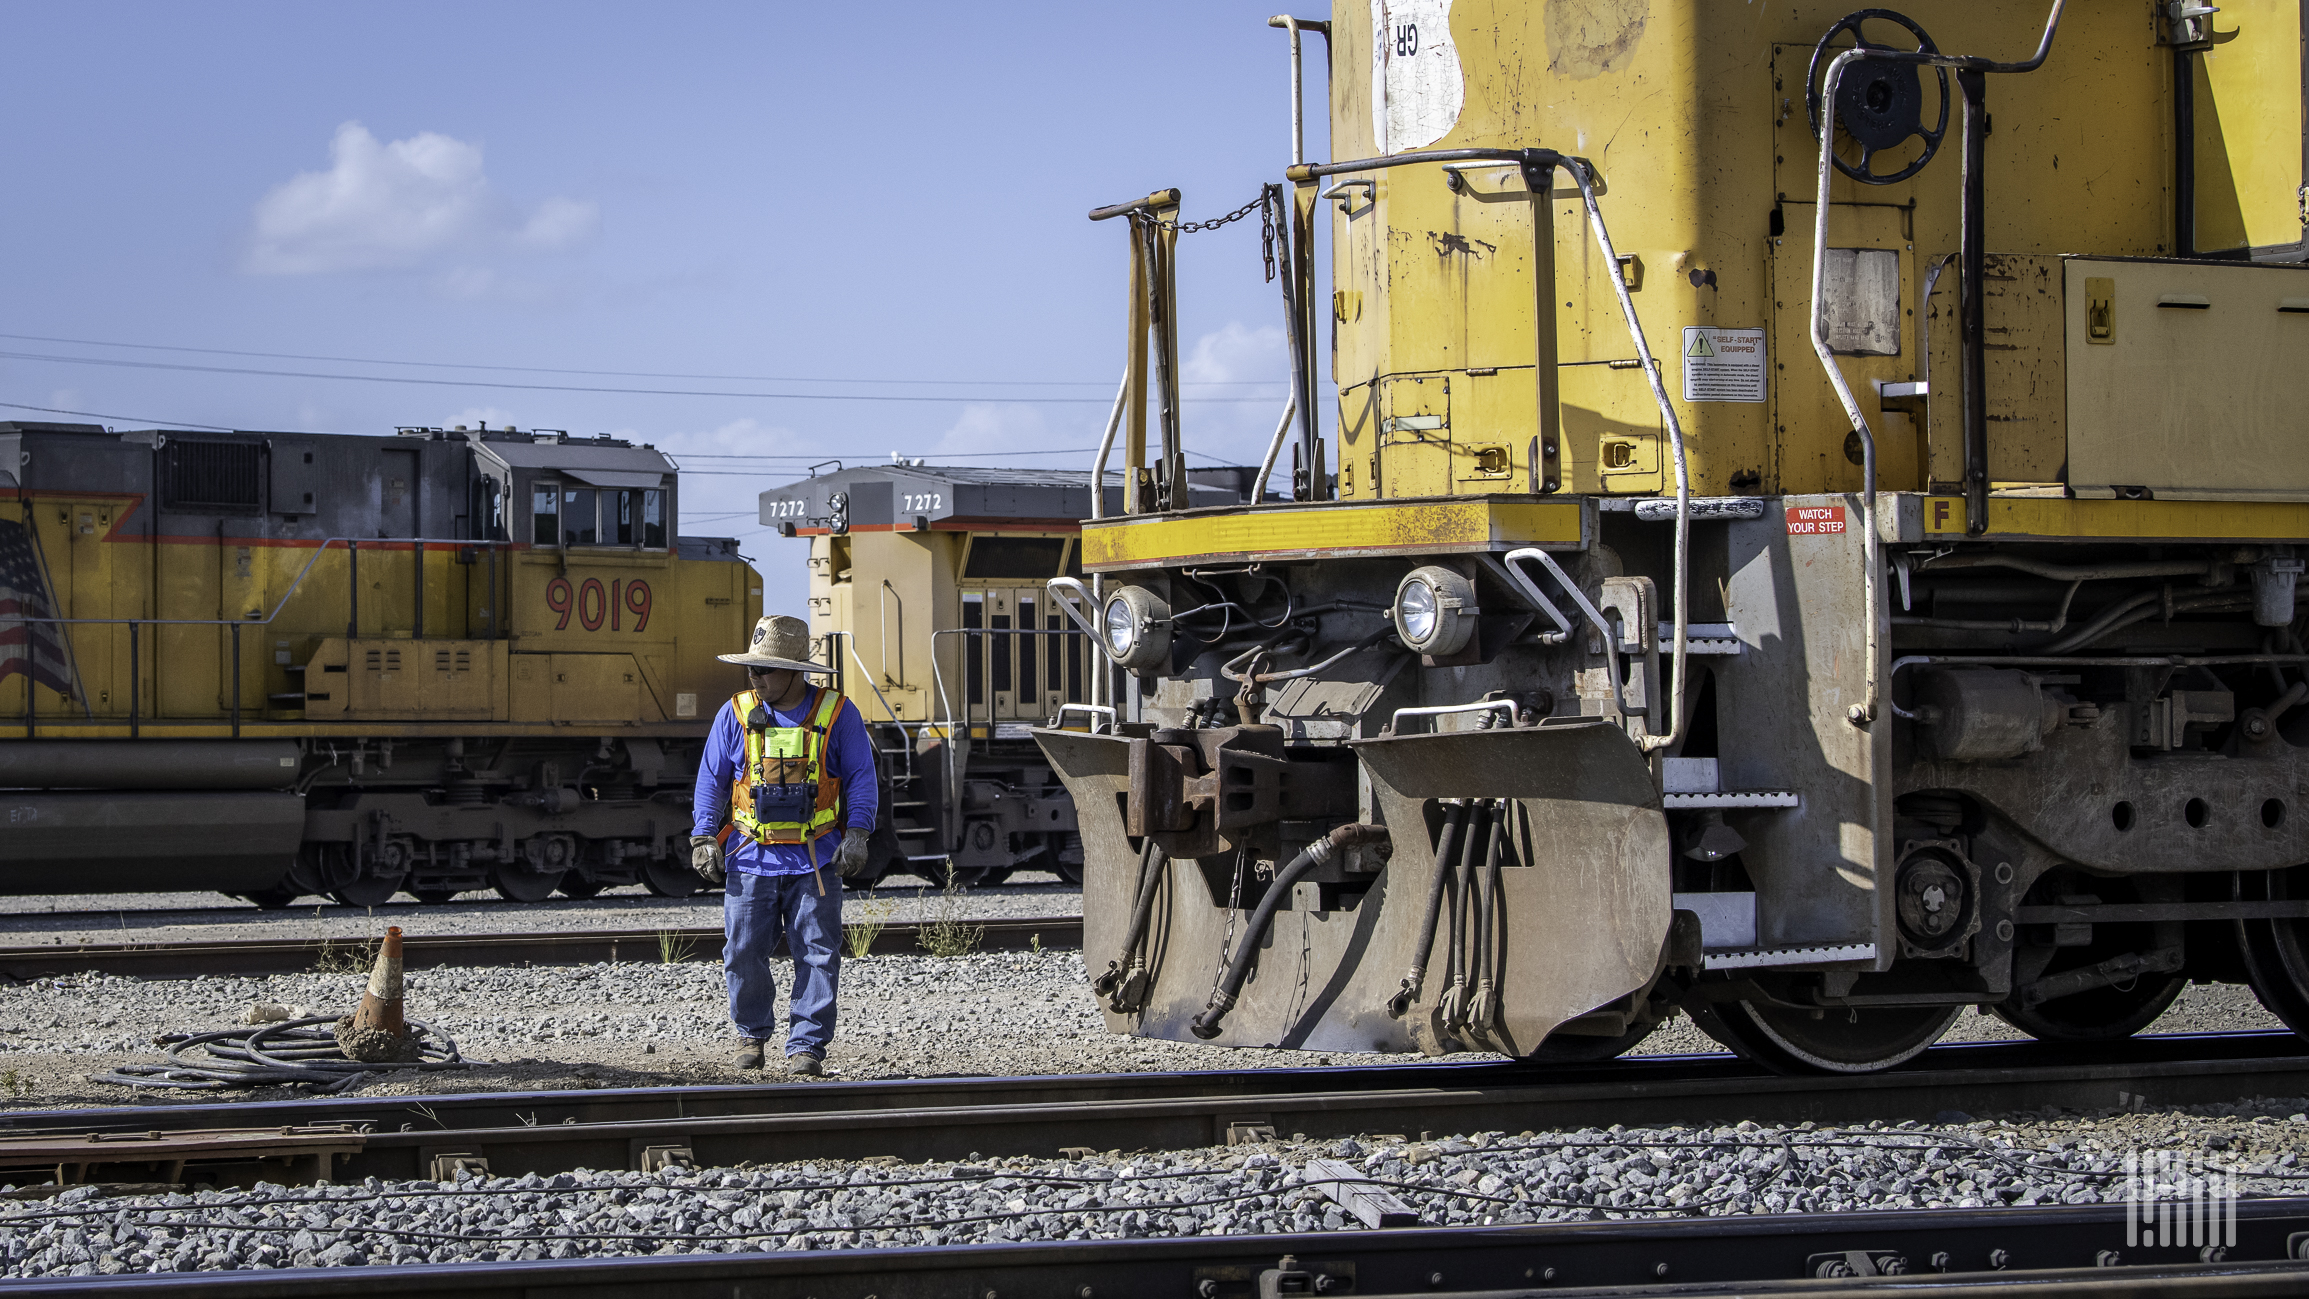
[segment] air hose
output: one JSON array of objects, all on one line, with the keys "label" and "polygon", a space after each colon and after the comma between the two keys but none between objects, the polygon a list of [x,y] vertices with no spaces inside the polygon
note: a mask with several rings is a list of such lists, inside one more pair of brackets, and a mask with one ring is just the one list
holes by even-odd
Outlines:
[{"label": "air hose", "polygon": [[1137,897],[1123,943],[1108,968],[1092,981],[1095,995],[1109,998],[1109,1008],[1118,1013],[1128,1013],[1141,1009],[1146,981],[1144,960],[1140,950],[1151,913],[1153,901],[1167,863],[1167,855],[1150,836],[1142,848]]},{"label": "air hose", "polygon": [[1300,852],[1275,877],[1258,906],[1226,971],[1204,1012],[1192,1022],[1191,1031],[1201,1039],[1215,1038],[1221,1031],[1225,1015],[1232,1008],[1249,973],[1253,953],[1257,950],[1281,905],[1299,878],[1331,859],[1341,848],[1387,842],[1390,836],[1384,826],[1348,822],[1338,826]]},{"label": "air hose", "polygon": [[1490,803],[1481,801],[1474,804],[1454,868],[1448,941],[1447,985],[1437,1004],[1443,1024],[1455,1027],[1464,1023],[1468,1006],[1472,935],[1469,922],[1474,908],[1472,880],[1480,843],[1484,841],[1490,825]]},{"label": "air hose", "polygon": [[1497,996],[1494,972],[1497,962],[1492,948],[1501,886],[1500,869],[1502,842],[1509,829],[1507,800],[1495,801],[1483,862],[1474,882],[1474,932],[1473,955],[1475,974],[1473,993],[1466,1010],[1465,1025],[1479,1035],[1488,1035],[1497,1018]]},{"label": "air hose", "polygon": [[1413,952],[1412,963],[1403,979],[1398,993],[1389,1000],[1387,1009],[1392,1018],[1401,1019],[1421,997],[1428,958],[1433,946],[1445,890],[1451,871],[1451,862],[1467,807],[1464,801],[1454,800],[1446,804],[1446,816],[1437,844],[1429,890],[1426,901],[1419,938]]}]

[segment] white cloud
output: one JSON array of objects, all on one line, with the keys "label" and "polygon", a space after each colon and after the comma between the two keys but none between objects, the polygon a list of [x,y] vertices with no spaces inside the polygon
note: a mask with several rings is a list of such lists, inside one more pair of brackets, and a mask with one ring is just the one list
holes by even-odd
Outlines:
[{"label": "white cloud", "polygon": [[1278,326],[1253,328],[1231,321],[1225,327],[1199,338],[1181,364],[1181,377],[1184,384],[1254,382],[1287,385],[1289,381],[1288,345],[1284,330]]},{"label": "white cloud", "polygon": [[295,275],[425,267],[500,251],[547,252],[571,248],[591,238],[598,226],[598,209],[592,202],[554,196],[524,215],[494,191],[484,171],[482,147],[431,131],[383,144],[357,121],[340,125],[330,145],[332,164],[328,171],[304,172],[275,188],[256,204],[244,269],[254,274]]},{"label": "white cloud", "polygon": [[[968,403],[948,428],[936,436],[926,451],[910,451],[938,464],[942,457],[989,451],[1025,451],[1042,447],[1095,445],[1107,412],[1081,418],[1099,420],[1099,427],[1078,435],[1052,433],[1045,407],[998,403]],[[890,440],[903,443],[915,440],[901,435]],[[885,450],[908,450],[903,445]]]},{"label": "white cloud", "polygon": [[454,429],[461,426],[470,429],[489,427],[504,429],[516,427],[516,420],[513,412],[497,407],[467,407],[462,411],[439,421],[436,427]]}]

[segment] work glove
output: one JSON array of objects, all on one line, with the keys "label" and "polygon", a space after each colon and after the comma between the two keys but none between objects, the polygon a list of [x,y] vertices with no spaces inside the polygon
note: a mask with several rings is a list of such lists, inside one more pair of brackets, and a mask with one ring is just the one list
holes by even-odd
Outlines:
[{"label": "work glove", "polygon": [[846,829],[841,843],[833,856],[832,865],[840,876],[850,878],[863,874],[867,868],[871,857],[868,841],[868,831],[855,827]]},{"label": "work glove", "polygon": [[721,886],[724,882],[726,873],[722,846],[716,837],[708,835],[695,835],[691,837],[693,870],[711,886]]}]

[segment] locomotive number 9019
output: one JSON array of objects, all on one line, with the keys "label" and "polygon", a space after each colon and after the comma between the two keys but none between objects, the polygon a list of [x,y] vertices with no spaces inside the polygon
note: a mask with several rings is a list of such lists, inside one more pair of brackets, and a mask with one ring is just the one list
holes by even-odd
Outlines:
[{"label": "locomotive number 9019", "polygon": [[556,631],[567,630],[573,614],[585,631],[599,631],[606,622],[611,631],[625,631],[626,614],[632,614],[630,630],[638,633],[646,630],[652,608],[652,590],[644,580],[613,580],[605,586],[599,578],[588,578],[576,586],[564,578],[555,578],[546,587],[547,608],[558,616]]}]

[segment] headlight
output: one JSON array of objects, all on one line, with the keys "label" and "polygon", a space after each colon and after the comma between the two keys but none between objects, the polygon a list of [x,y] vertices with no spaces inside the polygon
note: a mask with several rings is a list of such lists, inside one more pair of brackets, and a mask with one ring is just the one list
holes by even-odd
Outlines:
[{"label": "headlight", "polygon": [[1422,581],[1413,580],[1404,583],[1399,589],[1396,606],[1396,618],[1400,633],[1407,642],[1423,645],[1433,638],[1438,615],[1437,603],[1433,587]]},{"label": "headlight", "polygon": [[1127,586],[1116,591],[1108,600],[1102,612],[1104,646],[1113,661],[1125,668],[1139,673],[1167,665],[1171,646],[1170,613],[1167,603],[1145,587]]},{"label": "headlight", "polygon": [[1424,566],[1409,573],[1398,586],[1392,613],[1397,632],[1407,647],[1422,655],[1445,657],[1461,652],[1473,635],[1479,610],[1473,582],[1456,571],[1438,566]]},{"label": "headlight", "polygon": [[1127,603],[1118,597],[1109,601],[1105,608],[1105,637],[1109,653],[1118,660],[1127,657],[1135,646],[1139,635],[1136,616]]}]

